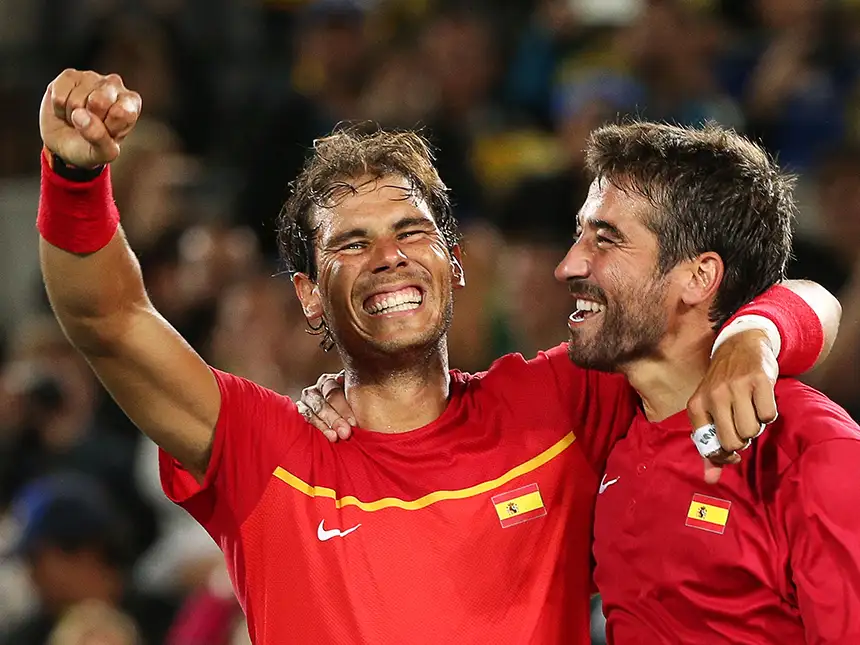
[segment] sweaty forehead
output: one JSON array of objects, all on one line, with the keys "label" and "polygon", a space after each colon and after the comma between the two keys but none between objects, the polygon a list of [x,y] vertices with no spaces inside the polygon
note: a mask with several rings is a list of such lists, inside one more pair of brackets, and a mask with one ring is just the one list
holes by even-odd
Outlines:
[{"label": "sweaty forehead", "polygon": [[609,222],[619,227],[625,227],[643,225],[651,207],[645,198],[629,190],[624,190],[605,179],[600,180],[595,179],[591,184],[585,201],[577,215],[577,225],[582,226],[590,222],[599,221]]},{"label": "sweaty forehead", "polygon": [[385,176],[377,178],[368,177],[351,180],[341,188],[333,192],[330,200],[324,205],[318,205],[314,210],[312,221],[314,226],[319,226],[319,234],[335,233],[344,229],[357,227],[371,229],[386,228],[392,226],[399,220],[405,217],[426,219],[435,223],[429,206],[424,198],[416,192],[410,183],[404,178],[396,176]]}]

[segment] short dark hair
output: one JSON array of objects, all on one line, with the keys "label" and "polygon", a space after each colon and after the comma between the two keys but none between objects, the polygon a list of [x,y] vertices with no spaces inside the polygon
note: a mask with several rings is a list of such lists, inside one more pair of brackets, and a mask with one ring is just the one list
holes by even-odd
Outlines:
[{"label": "short dark hair", "polygon": [[657,235],[659,249],[658,268],[663,275],[680,262],[708,251],[719,253],[725,264],[725,274],[710,312],[710,318],[716,329],[723,325],[738,308],[784,278],[786,265],[791,253],[792,225],[795,213],[793,193],[794,177],[781,172],[775,161],[763,148],[731,130],[709,123],[701,127],[687,127],[638,121],[603,126],[592,133],[587,143],[586,158],[587,169],[598,179],[605,179],[618,188],[645,197],[654,209],[645,224]]},{"label": "short dark hair", "polygon": [[314,241],[317,230],[312,224],[312,214],[315,207],[326,208],[331,207],[347,196],[356,192],[356,186],[350,182],[366,176],[376,179],[390,175],[401,176],[409,182],[412,196],[425,199],[450,251],[460,241],[457,223],[453,215],[446,186],[441,179],[434,165],[434,156],[428,141],[420,134],[413,131],[388,131],[361,124],[338,127],[328,136],[314,141],[313,151],[296,180],[290,184],[290,195],[279,217],[278,238],[280,254],[289,274],[304,273],[315,280],[317,271]]}]

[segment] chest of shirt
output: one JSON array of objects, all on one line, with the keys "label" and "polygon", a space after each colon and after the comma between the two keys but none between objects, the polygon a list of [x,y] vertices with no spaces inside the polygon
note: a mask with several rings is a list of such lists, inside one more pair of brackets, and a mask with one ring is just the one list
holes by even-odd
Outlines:
[{"label": "chest of shirt", "polygon": [[[412,499],[381,495],[373,498],[346,488],[337,490],[307,482],[283,468],[276,471],[257,508],[241,528],[242,551],[246,554],[245,581],[257,613],[265,606],[266,615],[255,614],[268,631],[281,620],[317,639],[301,642],[383,642],[380,635],[409,634],[415,643],[415,626],[428,624],[427,642],[482,642],[488,633],[501,643],[559,642],[554,635],[571,634],[587,624],[587,600],[590,587],[589,548],[596,479],[570,434],[561,442],[488,480],[491,468],[475,473],[475,484],[462,488],[440,489]],[[312,598],[322,619],[297,609],[293,600]],[[264,590],[265,598],[254,597],[254,590]],[[350,481],[345,474],[337,480]]]},{"label": "chest of shirt", "polygon": [[665,632],[669,643],[687,628],[691,634],[701,633],[703,625],[727,624],[726,633],[731,633],[738,622],[739,604],[747,615],[745,622],[754,631],[759,625],[775,626],[776,633],[793,634],[800,628],[793,590],[788,573],[790,565],[780,527],[775,525],[768,503],[758,491],[748,469],[726,467],[717,485],[704,483],[704,466],[686,432],[661,433],[632,431],[611,453],[596,502],[594,551],[596,562],[595,580],[602,594],[608,619],[611,623],[614,612],[622,620],[652,625],[656,635]]}]

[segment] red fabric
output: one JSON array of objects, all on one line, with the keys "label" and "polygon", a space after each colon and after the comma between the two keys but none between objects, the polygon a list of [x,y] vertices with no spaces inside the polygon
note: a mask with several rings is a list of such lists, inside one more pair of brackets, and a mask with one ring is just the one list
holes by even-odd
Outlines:
[{"label": "red fabric", "polygon": [[[331,444],[299,415],[292,401],[245,380],[215,370],[223,398],[213,454],[202,486],[164,452],[159,459],[166,494],[196,517],[221,546],[254,642],[258,645],[292,642],[306,644],[484,645],[575,645],[588,643],[591,521],[597,476],[612,438],[627,429],[634,413],[631,391],[622,378],[574,368],[561,345],[529,362],[512,355],[497,361],[488,372],[473,376],[452,371],[451,397],[445,413],[431,425],[392,436],[358,429],[349,441]],[[505,529],[492,497],[520,489],[531,492],[536,484],[546,513]],[[527,513],[530,498],[514,500]],[[573,435],[586,426],[589,440]],[[341,538],[327,532],[352,530]]]},{"label": "red fabric", "polygon": [[778,360],[781,376],[795,376],[805,373],[815,364],[824,346],[824,332],[819,318],[810,306],[798,295],[781,285],[775,285],[750,303],[740,308],[727,324],[742,315],[761,315],[771,320],[779,331],[782,343]]},{"label": "red fabric", "polygon": [[37,227],[42,237],[54,246],[72,253],[83,254],[95,252],[107,245],[116,233],[121,218],[113,199],[109,167],[105,168],[97,178],[88,182],[75,182],[62,178],[52,170],[43,150],[41,161],[41,187],[37,223]]},{"label": "red fabric", "polygon": [[[685,411],[653,425],[640,413],[626,437],[617,443],[608,462],[605,481],[618,480],[597,496],[594,533],[595,578],[603,598],[609,642],[621,645],[686,644],[826,645],[860,643],[860,486],[856,485],[860,448],[860,429],[841,408],[818,392],[793,379],[779,379],[775,391],[781,416],[744,454],[742,464],[725,468],[717,485],[704,484],[702,460],[690,454],[689,423]],[[722,533],[687,524],[688,515],[720,523],[720,510],[702,517],[700,506],[693,505],[697,494],[731,503]]]},{"label": "red fabric", "polygon": [[205,591],[193,595],[183,606],[166,640],[164,645],[228,645],[232,632],[233,623],[237,616],[239,609],[234,598],[221,598]]}]

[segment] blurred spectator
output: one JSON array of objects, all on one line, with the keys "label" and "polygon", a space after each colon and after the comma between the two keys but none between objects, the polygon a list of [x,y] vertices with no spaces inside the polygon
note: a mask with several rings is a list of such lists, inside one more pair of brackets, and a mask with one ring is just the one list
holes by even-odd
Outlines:
[{"label": "blurred spectator", "polygon": [[89,32],[80,43],[75,54],[75,66],[82,69],[109,70],[122,76],[126,86],[134,88],[145,98],[147,117],[163,120],[179,133],[184,148],[195,154],[204,153],[211,144],[211,129],[218,107],[208,71],[204,65],[194,41],[181,31],[176,23],[151,13],[143,6],[131,11],[106,12],[90,25]]},{"label": "blurred spectator", "polygon": [[779,153],[781,163],[795,170],[806,170],[818,154],[838,141],[845,131],[843,103],[846,90],[841,46],[842,37],[836,21],[828,21],[833,4],[815,0],[758,0],[749,4],[754,11],[752,18],[754,27],[746,33],[740,31],[727,41],[726,54],[723,61],[723,78],[728,91],[743,104],[751,133],[762,139],[766,146]]},{"label": "blurred spectator", "polygon": [[276,251],[274,222],[287,196],[287,185],[297,174],[303,164],[306,150],[314,139],[327,133],[339,121],[360,118],[359,102],[368,67],[369,49],[366,34],[365,10],[360,3],[350,0],[325,0],[311,3],[300,13],[294,32],[294,60],[287,76],[269,79],[258,94],[242,110],[253,110],[255,116],[236,125],[248,134],[237,142],[242,166],[242,186],[236,206],[238,222],[254,229],[260,238],[264,252],[271,256]]},{"label": "blurred spectator", "polygon": [[133,580],[137,587],[143,591],[180,598],[195,591],[207,582],[215,569],[223,568],[223,554],[208,533],[182,509],[168,500],[162,492],[157,461],[157,445],[143,436],[135,467],[135,481],[142,495],[155,510],[158,523],[159,537],[134,565]]},{"label": "blurred spectator", "polygon": [[140,594],[126,583],[126,570],[130,562],[128,538],[121,517],[116,514],[109,499],[94,480],[76,474],[57,474],[34,481],[23,489],[13,502],[12,512],[21,533],[12,553],[26,562],[41,605],[35,614],[10,630],[1,642],[13,645],[43,645],[65,611],[84,601],[96,600],[128,612],[135,620],[144,637],[144,643],[155,645],[162,641],[175,609],[162,599]]},{"label": "blurred spectator", "polygon": [[273,278],[268,275],[256,275],[226,290],[220,302],[211,344],[207,353],[212,364],[219,368],[253,380],[276,391],[296,397],[302,388],[315,381],[322,371],[339,371],[341,367],[335,354],[323,353],[318,344],[318,338],[307,333],[307,323],[290,282],[285,278]]},{"label": "blurred spectator", "polygon": [[830,358],[807,379],[858,417],[860,413],[860,314],[860,147],[854,144],[840,147],[823,156],[815,175],[817,191],[817,213],[823,233],[818,240],[801,236],[794,240],[794,260],[789,269],[789,276],[815,280],[839,296],[843,306],[843,322]]},{"label": "blurred spectator", "polygon": [[504,285],[503,310],[512,335],[513,349],[531,357],[539,351],[548,349],[566,340],[568,336],[564,322],[571,311],[572,302],[566,285],[555,280],[554,271],[572,242],[577,212],[587,193],[587,184],[572,173],[525,180],[506,202],[498,222],[506,242],[502,260],[504,268],[501,279]]},{"label": "blurred spectator", "polygon": [[107,604],[97,601],[86,601],[72,607],[64,614],[50,635],[46,645],[140,645],[137,627],[131,618]]},{"label": "blurred spectator", "polygon": [[860,146],[851,145],[839,147],[823,155],[814,176],[816,214],[822,232],[815,240],[804,234],[797,235],[793,246],[794,259],[789,269],[790,276],[817,281],[836,295],[846,285],[854,265],[860,256],[860,157]]},{"label": "blurred spectator", "polygon": [[125,513],[134,518],[134,531],[127,538],[134,553],[139,552],[152,538],[152,512],[142,501],[130,475],[137,441],[136,435],[122,435],[99,417],[99,403],[103,397],[89,368],[67,341],[54,318],[46,316],[27,320],[11,343],[9,359],[0,375],[0,388],[7,403],[0,418],[2,450],[0,454],[0,493],[6,496],[5,502],[29,481],[59,470],[89,473],[102,483]]},{"label": "blurred spectator", "polygon": [[159,236],[166,231],[186,225],[191,219],[192,214],[189,200],[183,198],[198,179],[200,169],[193,159],[184,154],[179,137],[166,124],[153,118],[144,118],[138,125],[141,129],[123,145],[122,154],[111,167],[114,195],[123,217],[123,227],[131,245],[138,253],[152,248]]}]

